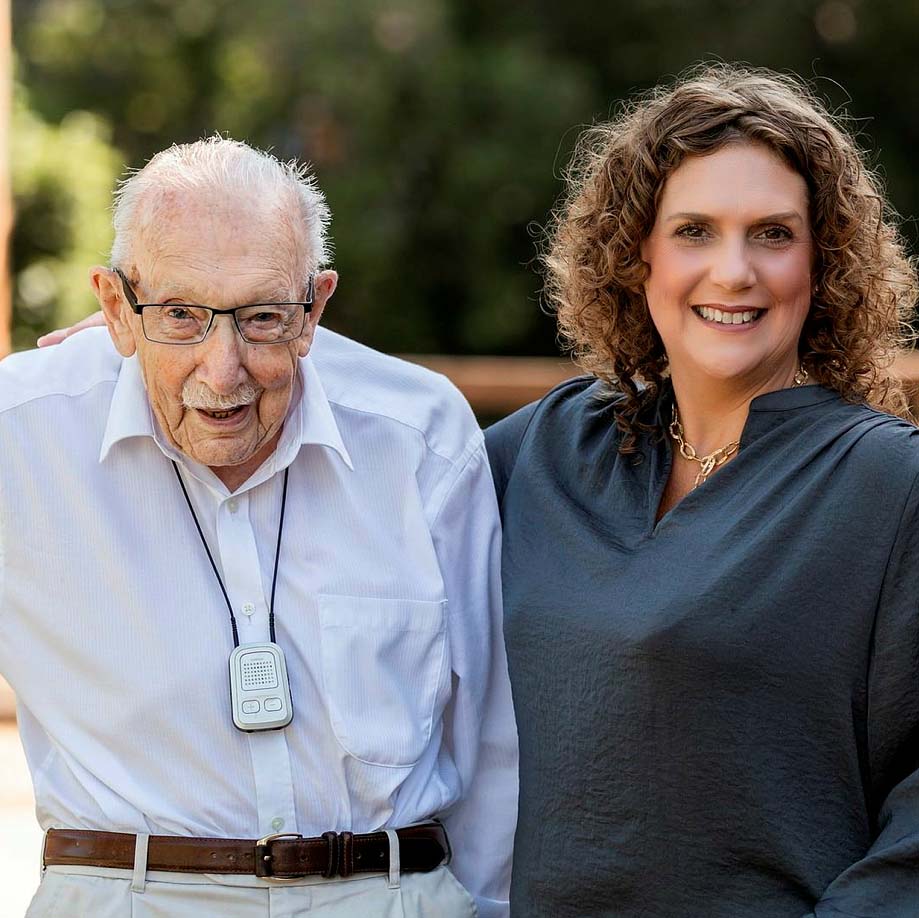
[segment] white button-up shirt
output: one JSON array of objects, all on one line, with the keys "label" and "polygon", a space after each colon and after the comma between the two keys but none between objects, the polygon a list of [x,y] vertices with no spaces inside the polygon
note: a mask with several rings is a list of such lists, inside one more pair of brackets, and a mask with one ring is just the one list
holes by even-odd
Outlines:
[{"label": "white button-up shirt", "polygon": [[[13,355],[0,365],[0,669],[18,694],[21,734],[34,781],[40,825],[198,836],[253,837],[279,832],[371,831],[443,817],[453,848],[452,869],[475,897],[482,918],[506,914],[516,797],[516,737],[501,629],[498,514],[481,433],[457,390],[440,377],[320,329],[310,356],[301,361],[297,393],[275,453],[233,494],[211,471],[173,450],[159,431],[150,410],[136,358],[121,360],[102,329],[80,333],[56,348]],[[286,656],[294,707],[294,721],[282,731],[246,734],[233,727],[226,662],[233,645],[228,611],[169,460],[177,462],[229,595],[242,643],[269,640],[268,614],[284,469],[290,473],[275,609],[277,638]]]}]

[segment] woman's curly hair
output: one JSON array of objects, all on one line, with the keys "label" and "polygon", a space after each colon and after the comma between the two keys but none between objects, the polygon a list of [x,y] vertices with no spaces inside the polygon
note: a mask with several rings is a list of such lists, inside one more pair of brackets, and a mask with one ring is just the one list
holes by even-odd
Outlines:
[{"label": "woman's curly hair", "polygon": [[813,299],[799,342],[800,359],[812,379],[848,398],[908,418],[908,403],[899,383],[886,372],[896,352],[908,338],[907,318],[917,298],[917,280],[878,178],[867,166],[853,138],[806,84],[791,76],[729,64],[709,64],[687,71],[672,86],[660,87],[628,104],[615,120],[592,127],[582,135],[567,174],[567,191],[550,224],[543,260],[547,270],[546,297],[557,313],[560,335],[582,367],[624,394],[615,416],[624,435],[621,452],[636,453],[638,432],[655,430],[638,419],[643,406],[655,399],[668,369],[668,358],[650,317],[643,289],[649,268],[640,257],[640,244],[651,232],[664,182],[686,157],[709,154],[730,143],[749,142],[767,146],[805,179],[808,188],[811,229],[815,250]]}]

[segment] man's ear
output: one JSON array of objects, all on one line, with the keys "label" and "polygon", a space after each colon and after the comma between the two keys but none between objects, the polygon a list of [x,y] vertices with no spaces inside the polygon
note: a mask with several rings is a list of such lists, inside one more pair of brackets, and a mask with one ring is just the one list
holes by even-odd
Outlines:
[{"label": "man's ear", "polygon": [[314,276],[313,288],[314,288],[312,309],[307,315],[307,323],[299,342],[298,352],[300,357],[305,357],[308,353],[312,344],[313,338],[326,304],[337,288],[338,278],[337,272],[333,270],[323,270]]},{"label": "man's ear", "polygon": [[90,270],[90,280],[92,288],[101,308],[109,333],[116,348],[123,357],[130,357],[136,352],[136,342],[130,308],[125,301],[120,278],[115,271],[101,266],[96,266]]}]

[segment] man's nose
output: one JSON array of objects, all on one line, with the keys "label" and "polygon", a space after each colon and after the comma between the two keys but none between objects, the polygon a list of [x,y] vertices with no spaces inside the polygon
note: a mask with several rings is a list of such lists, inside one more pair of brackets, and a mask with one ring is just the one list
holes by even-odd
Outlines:
[{"label": "man's nose", "polygon": [[206,338],[198,346],[200,353],[196,377],[218,395],[229,394],[248,379],[248,375],[243,363],[243,356],[246,345],[240,336],[231,315],[216,315]]},{"label": "man's nose", "polygon": [[754,261],[746,239],[726,239],[712,251],[713,259],[710,270],[711,280],[717,285],[728,290],[735,291],[747,289],[756,283],[756,273]]}]

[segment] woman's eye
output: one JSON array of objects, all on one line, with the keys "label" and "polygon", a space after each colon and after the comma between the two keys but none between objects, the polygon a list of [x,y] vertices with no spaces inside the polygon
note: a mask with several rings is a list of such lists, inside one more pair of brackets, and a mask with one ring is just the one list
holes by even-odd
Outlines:
[{"label": "woman's eye", "polygon": [[761,231],[760,236],[768,242],[773,243],[785,242],[791,240],[793,236],[790,230],[783,226],[778,225],[766,227]]},{"label": "woman's eye", "polygon": [[700,224],[686,224],[677,229],[675,235],[681,238],[695,241],[707,238],[708,231],[706,227]]},{"label": "woman's eye", "polygon": [[166,309],[165,314],[170,320],[181,321],[192,318],[191,312],[186,308],[179,306],[171,306]]}]

